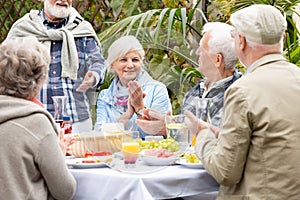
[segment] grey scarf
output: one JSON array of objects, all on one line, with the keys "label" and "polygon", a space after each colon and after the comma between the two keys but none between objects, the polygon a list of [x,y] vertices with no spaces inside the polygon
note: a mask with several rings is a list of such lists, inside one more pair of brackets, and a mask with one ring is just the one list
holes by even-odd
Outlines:
[{"label": "grey scarf", "polygon": [[62,41],[62,58],[61,62],[62,68],[62,77],[68,77],[74,80],[78,79],[77,78],[78,60],[78,56],[74,38],[79,37],[86,37],[90,36],[94,37],[100,48],[100,43],[96,34],[93,28],[89,22],[85,21],[75,9],[71,8],[69,19],[68,23],[63,27],[57,30],[51,29],[47,30],[44,25],[42,19],[39,15],[40,11],[36,10],[32,10],[23,17],[16,22],[12,27],[7,37],[8,38],[34,36],[48,48],[50,54],[51,41]]}]

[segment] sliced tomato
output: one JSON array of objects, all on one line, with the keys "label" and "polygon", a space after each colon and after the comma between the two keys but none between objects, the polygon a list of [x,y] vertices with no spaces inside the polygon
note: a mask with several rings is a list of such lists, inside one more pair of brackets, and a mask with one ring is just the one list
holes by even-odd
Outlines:
[{"label": "sliced tomato", "polygon": [[87,151],[84,155],[85,159],[86,158],[90,156],[94,156],[95,153],[90,151]]},{"label": "sliced tomato", "polygon": [[100,151],[102,152],[95,152],[93,156],[107,156],[112,155],[112,152]]}]

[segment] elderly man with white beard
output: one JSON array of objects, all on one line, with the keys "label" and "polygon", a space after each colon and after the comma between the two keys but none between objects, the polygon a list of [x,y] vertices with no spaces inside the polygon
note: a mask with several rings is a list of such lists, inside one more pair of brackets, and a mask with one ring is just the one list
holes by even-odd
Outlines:
[{"label": "elderly man with white beard", "polygon": [[73,132],[82,132],[92,130],[92,122],[87,94],[87,90],[94,90],[103,82],[105,68],[104,63],[105,62],[100,50],[100,43],[93,28],[90,23],[84,20],[82,16],[72,7],[72,0],[43,0],[45,6],[41,11],[37,10],[32,10],[14,24],[9,33],[8,38],[24,37],[29,36],[33,36],[46,46],[51,54],[51,60],[49,74],[49,78],[42,88],[39,99],[53,116],[54,114],[54,106],[52,96],[67,96],[66,115],[70,116],[73,127]]}]

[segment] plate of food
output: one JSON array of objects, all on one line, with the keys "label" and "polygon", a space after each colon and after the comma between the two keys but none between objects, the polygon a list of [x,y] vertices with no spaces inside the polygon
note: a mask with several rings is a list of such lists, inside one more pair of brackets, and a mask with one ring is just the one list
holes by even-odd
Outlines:
[{"label": "plate of food", "polygon": [[67,159],[66,162],[67,166],[70,167],[79,169],[92,168],[97,168],[109,166],[107,162],[101,162],[101,161],[90,158],[75,158],[73,159]]},{"label": "plate of food", "polygon": [[111,152],[105,151],[101,151],[97,152],[87,151],[84,155],[85,158],[90,158],[95,160],[99,162],[111,162],[113,158],[113,153]]},{"label": "plate of food", "polygon": [[141,153],[140,159],[147,165],[154,166],[167,166],[175,163],[176,160],[178,155],[176,152],[170,152],[165,149],[146,149],[148,150],[143,150]]},{"label": "plate of food", "polygon": [[184,166],[188,168],[198,169],[202,169],[204,168],[201,162],[195,154],[196,153],[186,153],[176,161],[176,164],[179,164]]},{"label": "plate of food", "polygon": [[184,159],[180,159],[176,161],[176,164],[179,164],[184,166],[188,168],[198,169],[202,169],[204,168],[201,162],[197,163],[192,163],[188,162]]},{"label": "plate of food", "polygon": [[70,158],[65,160],[67,165],[72,167],[73,168],[95,168],[104,167],[108,166],[108,163],[112,162],[113,158],[113,156],[111,152],[86,152],[84,156],[84,158]]}]

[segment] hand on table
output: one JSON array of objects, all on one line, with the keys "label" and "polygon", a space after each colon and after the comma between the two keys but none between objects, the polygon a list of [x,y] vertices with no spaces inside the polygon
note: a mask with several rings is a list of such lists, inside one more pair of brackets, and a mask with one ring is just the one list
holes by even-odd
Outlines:
[{"label": "hand on table", "polygon": [[96,79],[94,75],[93,76],[93,72],[89,71],[86,74],[82,83],[76,90],[78,92],[84,92],[88,89],[94,86],[96,81]]}]

